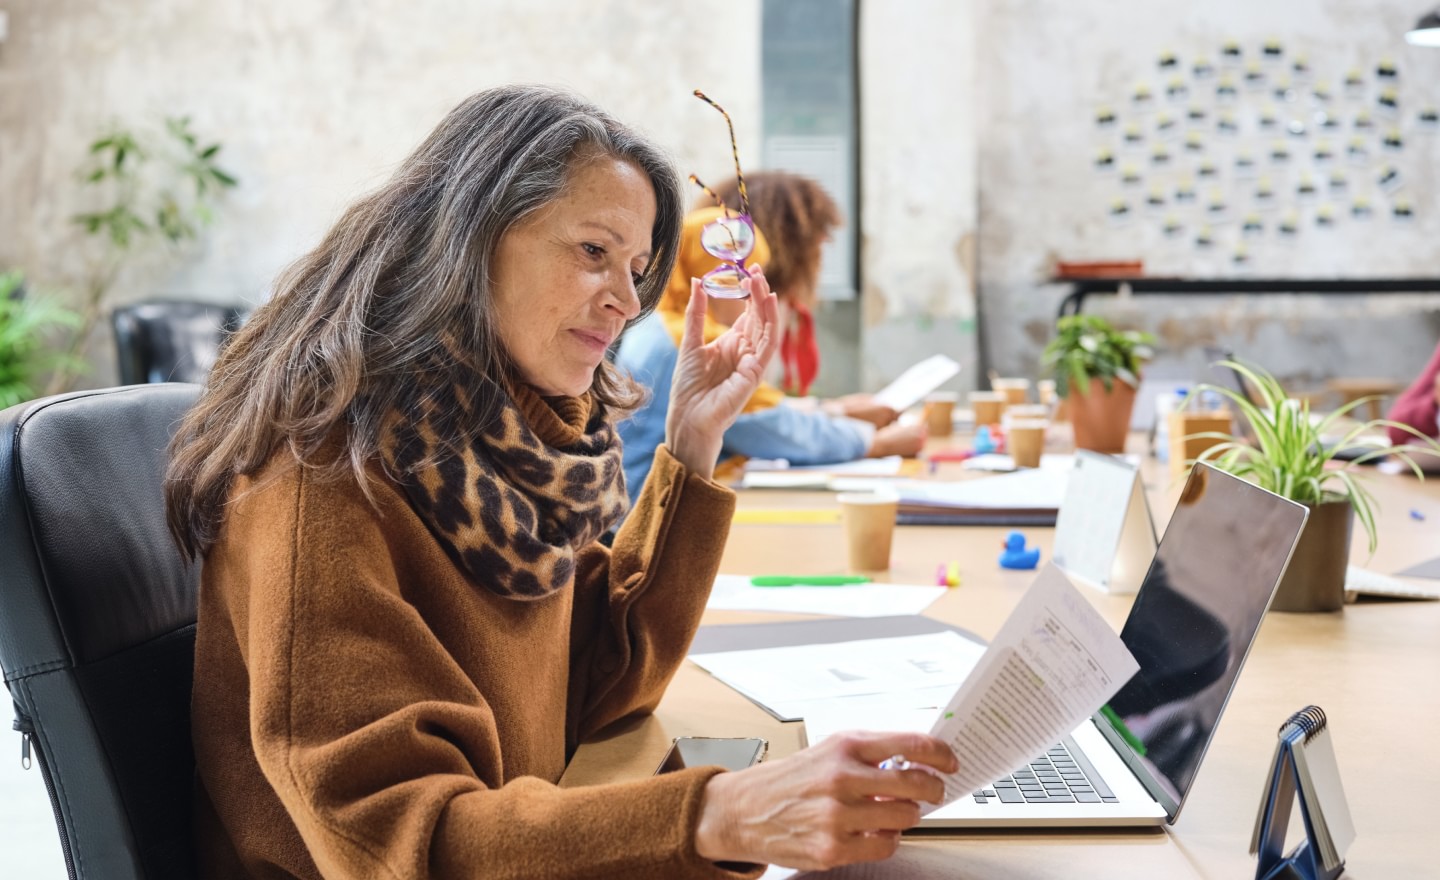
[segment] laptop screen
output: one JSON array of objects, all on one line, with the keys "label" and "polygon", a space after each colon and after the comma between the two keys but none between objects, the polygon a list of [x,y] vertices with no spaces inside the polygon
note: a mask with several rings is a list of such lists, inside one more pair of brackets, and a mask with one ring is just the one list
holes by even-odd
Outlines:
[{"label": "laptop screen", "polygon": [[1306,518],[1306,508],[1208,466],[1199,464],[1193,470],[1120,635],[1141,668],[1101,712],[1111,723],[1099,725],[1143,780],[1150,777],[1173,803],[1164,803],[1173,819],[1189,788]]}]

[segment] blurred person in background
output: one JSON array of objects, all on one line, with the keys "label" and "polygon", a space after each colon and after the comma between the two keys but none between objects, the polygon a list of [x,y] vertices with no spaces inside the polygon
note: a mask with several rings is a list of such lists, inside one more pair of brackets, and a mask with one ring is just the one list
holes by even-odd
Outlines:
[{"label": "blurred person in background", "polygon": [[[813,317],[823,245],[842,221],[838,206],[817,182],[797,174],[771,171],[744,177],[757,237],[751,259],[761,264],[780,302],[783,329],[780,354],[782,389],[768,383],[759,387],[723,438],[721,477],[748,458],[783,459],[794,465],[820,465],[871,457],[918,454],[925,441],[923,426],[896,425],[897,412],[864,393],[818,402],[785,397],[806,395],[821,369]],[[684,220],[677,263],[655,314],[625,332],[616,356],[616,364],[652,392],[650,399],[618,426],[624,440],[627,482],[634,492],[649,471],[653,451],[663,440],[671,375],[691,293],[691,279],[700,278],[723,262],[702,247],[701,232],[708,224],[740,210],[739,181],[732,177],[704,196]],[[703,338],[715,339],[743,312],[743,300],[710,298]]]}]

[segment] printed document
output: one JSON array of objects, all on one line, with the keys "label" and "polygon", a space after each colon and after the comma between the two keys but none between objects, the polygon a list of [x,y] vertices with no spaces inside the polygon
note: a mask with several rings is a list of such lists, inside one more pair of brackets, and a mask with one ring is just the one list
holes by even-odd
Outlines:
[{"label": "printed document", "polygon": [[[961,769],[945,777],[945,804],[973,793],[1036,757],[1097,711],[1138,671],[1138,664],[1110,626],[1052,563],[1041,572],[929,732],[952,746]],[[942,805],[924,805],[925,813]]]}]

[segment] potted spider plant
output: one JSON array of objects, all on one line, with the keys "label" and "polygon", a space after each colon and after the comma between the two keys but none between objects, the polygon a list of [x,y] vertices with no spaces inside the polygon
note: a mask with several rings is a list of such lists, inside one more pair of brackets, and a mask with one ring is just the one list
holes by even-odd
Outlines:
[{"label": "potted spider plant", "polygon": [[1095,315],[1074,315],[1058,318],[1056,336],[1046,346],[1042,354],[1042,367],[1053,375],[1057,392],[1072,421],[1076,447],[1107,453],[1123,453],[1142,365],[1153,357],[1154,336],[1141,331],[1118,330],[1105,319]]},{"label": "potted spider plant", "polygon": [[[1323,443],[1348,415],[1372,399],[1363,397],[1323,416],[1311,414],[1308,401],[1291,399],[1272,375],[1256,365],[1222,360],[1217,366],[1232,369],[1245,378],[1255,401],[1228,388],[1205,385],[1199,387],[1225,396],[1248,423],[1252,440],[1221,432],[1207,432],[1192,436],[1220,441],[1197,456],[1219,468],[1308,507],[1311,513],[1270,609],[1282,611],[1333,611],[1342,608],[1353,525],[1357,519],[1367,535],[1370,553],[1377,547],[1376,501],[1356,470],[1357,466],[1384,456],[1394,456],[1423,480],[1423,473],[1410,454],[1440,452],[1440,444],[1410,427],[1382,418],[1354,424],[1336,442]],[[1353,460],[1341,462],[1334,457],[1339,450],[1354,448],[1363,438],[1389,426],[1415,436],[1417,443],[1379,445]]]}]

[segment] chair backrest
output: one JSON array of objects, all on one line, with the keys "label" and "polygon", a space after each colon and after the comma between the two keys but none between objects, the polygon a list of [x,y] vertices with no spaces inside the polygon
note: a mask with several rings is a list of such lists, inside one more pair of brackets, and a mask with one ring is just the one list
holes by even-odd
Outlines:
[{"label": "chair backrest", "polygon": [[240,306],[186,301],[149,301],[117,307],[112,315],[121,385],[170,382],[203,383],[218,355],[221,343],[243,323],[246,312]]},{"label": "chair backrest", "polygon": [[194,766],[189,717],[199,564],[185,564],[166,529],[162,492],[167,446],[177,422],[198,397],[197,385],[165,384],[86,391],[43,399],[0,411],[0,665],[15,705],[18,729],[28,736],[49,790],[71,878],[194,878],[191,807]]}]

